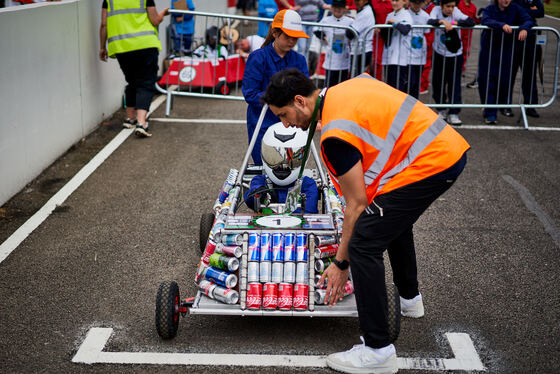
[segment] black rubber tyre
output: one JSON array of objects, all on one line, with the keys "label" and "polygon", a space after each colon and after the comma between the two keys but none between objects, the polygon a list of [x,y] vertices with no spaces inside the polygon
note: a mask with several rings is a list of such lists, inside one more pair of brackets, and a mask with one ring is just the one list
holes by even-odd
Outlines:
[{"label": "black rubber tyre", "polygon": [[390,342],[393,343],[397,340],[400,332],[401,313],[400,306],[400,299],[397,287],[393,284],[388,284],[387,287],[388,314],[388,319],[390,338]]},{"label": "black rubber tyre", "polygon": [[159,336],[163,339],[172,339],[176,336],[179,323],[180,314],[179,312],[180,300],[179,287],[175,281],[165,281],[160,284],[156,298],[155,321],[156,329]]},{"label": "black rubber tyre", "polygon": [[230,89],[228,84],[224,81],[220,81],[216,87],[217,94],[218,93],[224,95],[229,95],[230,93]]},{"label": "black rubber tyre", "polygon": [[208,238],[214,222],[214,214],[210,213],[205,213],[201,215],[199,234],[199,240],[200,250],[202,254],[205,249]]}]

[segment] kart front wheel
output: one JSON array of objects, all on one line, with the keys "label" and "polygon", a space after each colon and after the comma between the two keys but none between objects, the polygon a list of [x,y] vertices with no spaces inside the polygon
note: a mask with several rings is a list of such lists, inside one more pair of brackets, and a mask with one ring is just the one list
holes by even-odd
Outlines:
[{"label": "kart front wheel", "polygon": [[165,281],[160,284],[156,298],[155,321],[157,333],[164,340],[172,339],[176,336],[179,323],[180,313],[180,302],[179,287],[175,281]]},{"label": "kart front wheel", "polygon": [[205,249],[214,221],[214,213],[205,213],[201,215],[199,234],[199,240],[200,250],[202,254]]}]

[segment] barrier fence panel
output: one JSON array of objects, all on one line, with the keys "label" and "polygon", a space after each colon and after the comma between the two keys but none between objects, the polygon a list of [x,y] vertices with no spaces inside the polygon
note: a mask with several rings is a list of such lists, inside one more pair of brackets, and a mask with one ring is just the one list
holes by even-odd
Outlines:
[{"label": "barrier fence panel", "polygon": [[[431,55],[425,47],[426,39],[421,38],[434,34],[434,46],[438,40],[454,39],[445,37],[443,29],[425,25],[414,25],[407,36],[395,31],[391,25],[372,25],[368,31],[375,30],[374,47],[370,65],[361,67],[361,71],[369,71],[371,75],[419,99],[442,115],[457,114],[461,108],[482,108],[484,119],[490,121],[498,110],[517,108],[521,110],[518,122],[522,121],[528,129],[527,111],[534,116],[534,109],[547,107],[553,103],[557,96],[560,55],[560,33],[556,29],[548,27],[533,27],[524,41],[518,40],[519,27],[512,27],[513,33],[509,34],[483,26],[468,28],[454,27],[458,32],[456,41],[446,41],[453,52],[432,48]],[[365,57],[366,53],[363,49],[361,53]]]},{"label": "barrier fence panel", "polygon": [[[165,65],[165,72],[156,85],[157,90],[167,95],[166,116],[170,115],[174,96],[188,96],[234,100],[244,100],[241,88],[245,64],[249,53],[262,45],[272,19],[266,18],[202,12],[173,9],[169,11],[173,18],[181,17],[180,27],[175,28],[173,24],[167,30],[172,48],[168,53]],[[327,35],[344,35],[348,32],[353,35],[354,42],[348,47],[344,42],[340,45],[349,55],[356,54],[360,50],[358,33],[348,26],[328,25],[303,21],[305,26],[321,31],[326,34],[324,40],[310,33],[310,49],[301,52],[307,57],[310,74],[317,84],[321,86],[325,76],[325,69],[335,54],[328,54]],[[209,35],[217,35],[216,45],[208,45]],[[185,22],[193,22],[196,26],[185,27]],[[190,31],[199,30],[188,36],[184,30]]]},{"label": "barrier fence panel", "polygon": [[[458,32],[455,38],[445,36],[443,29],[425,25],[414,25],[406,36],[387,24],[373,25],[361,35],[348,25],[335,25],[312,22],[301,22],[310,39],[293,48],[306,57],[310,74],[317,87],[324,87],[367,71],[373,76],[419,99],[438,112],[453,124],[453,115],[457,115],[463,107],[484,109],[484,117],[488,120],[500,110],[518,108],[521,114],[519,118],[528,129],[527,110],[533,116],[533,110],[551,105],[557,95],[560,55],[560,34],[556,29],[548,27],[533,27],[524,41],[518,41],[519,27],[512,27],[513,33],[509,34],[483,26],[468,28],[454,27]],[[189,96],[235,100],[244,100],[241,88],[246,59],[251,51],[260,47],[273,19],[266,18],[172,9],[170,17],[182,17],[181,27],[170,26],[169,31],[172,48],[166,61],[166,71],[155,88],[167,95],[166,115],[169,116],[174,96]],[[185,22],[194,22],[197,28],[189,27],[194,34],[184,37]],[[212,47],[207,46],[208,33],[217,35],[217,44]]]}]

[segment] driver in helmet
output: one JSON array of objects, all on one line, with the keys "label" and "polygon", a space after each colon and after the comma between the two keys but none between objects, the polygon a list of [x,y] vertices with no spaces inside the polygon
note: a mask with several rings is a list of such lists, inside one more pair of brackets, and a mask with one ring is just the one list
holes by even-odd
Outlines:
[{"label": "driver in helmet", "polygon": [[[285,203],[288,189],[293,186],[299,175],[305,146],[307,141],[307,132],[297,128],[286,128],[279,122],[269,127],[263,137],[261,145],[261,151],[265,175],[257,175],[251,181],[249,190],[245,193],[244,198],[247,206],[256,211],[258,198],[262,207],[266,207],[270,203]],[[302,203],[305,213],[318,213],[318,189],[315,181],[311,177],[303,176],[301,191],[303,196]],[[299,213],[300,209],[294,212]]]}]

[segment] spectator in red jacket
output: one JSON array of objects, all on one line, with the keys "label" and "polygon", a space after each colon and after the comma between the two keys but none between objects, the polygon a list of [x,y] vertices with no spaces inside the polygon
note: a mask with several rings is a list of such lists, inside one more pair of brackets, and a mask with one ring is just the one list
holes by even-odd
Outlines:
[{"label": "spectator in red jacket", "polygon": [[[470,50],[471,46],[473,30],[465,29],[460,30],[461,35],[461,39],[463,47],[463,64],[462,71],[466,71],[466,65],[467,59],[470,54]],[[475,4],[470,0],[460,0],[457,6],[461,12],[474,20],[479,25],[480,21],[477,17],[477,8]]]},{"label": "spectator in red jacket", "polygon": [[[379,80],[382,80],[382,75],[383,69],[382,60],[384,45],[384,41],[377,29],[373,41],[373,49],[372,68],[371,75],[375,77]],[[371,3],[375,17],[376,23],[380,24],[384,24],[388,14],[393,11],[391,0],[372,0]]]},{"label": "spectator in red jacket", "polygon": [[[424,94],[428,92],[430,82],[429,78],[432,64],[433,46],[434,36],[434,32],[432,29],[430,32],[425,34],[427,48],[426,63],[422,71],[420,89],[420,94]],[[424,6],[424,11],[429,15],[435,6],[434,2],[431,0],[427,0]]]}]

